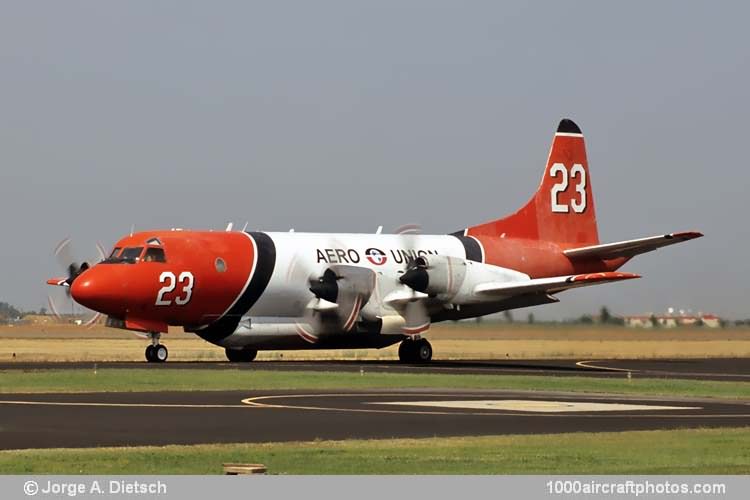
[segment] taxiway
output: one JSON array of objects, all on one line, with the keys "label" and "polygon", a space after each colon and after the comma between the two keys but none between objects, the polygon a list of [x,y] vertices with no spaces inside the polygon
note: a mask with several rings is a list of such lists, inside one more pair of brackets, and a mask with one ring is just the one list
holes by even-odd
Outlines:
[{"label": "taxiway", "polygon": [[266,442],[322,439],[387,438],[612,431],[701,427],[742,426],[750,424],[750,402],[705,400],[505,391],[378,390],[365,392],[235,391],[61,394],[9,394],[0,396],[0,449],[156,445],[237,442]]}]

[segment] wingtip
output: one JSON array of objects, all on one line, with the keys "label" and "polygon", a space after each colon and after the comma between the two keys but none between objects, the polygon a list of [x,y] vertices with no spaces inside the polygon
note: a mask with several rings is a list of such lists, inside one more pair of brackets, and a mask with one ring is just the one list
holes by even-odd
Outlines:
[{"label": "wingtip", "polygon": [[571,282],[578,282],[615,281],[641,278],[641,275],[624,272],[600,272],[596,273],[581,274],[573,276],[568,280]]},{"label": "wingtip", "polygon": [[607,274],[611,274],[611,279],[619,280],[638,279],[642,277],[642,275],[637,274],[633,273],[623,272],[613,272]]},{"label": "wingtip", "polygon": [[567,133],[582,134],[582,132],[578,125],[572,120],[567,118],[563,118],[560,122],[557,129],[557,133]]},{"label": "wingtip", "polygon": [[672,238],[679,239],[684,241],[699,238],[704,236],[704,234],[700,232],[694,231],[685,231],[673,233],[666,235],[668,238]]}]

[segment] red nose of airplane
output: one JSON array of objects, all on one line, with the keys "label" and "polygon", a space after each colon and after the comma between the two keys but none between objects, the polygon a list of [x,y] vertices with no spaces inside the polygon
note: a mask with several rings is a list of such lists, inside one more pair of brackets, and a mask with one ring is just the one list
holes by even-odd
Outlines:
[{"label": "red nose of airplane", "polygon": [[95,266],[85,271],[74,280],[71,286],[71,295],[76,302],[90,309],[107,314],[113,314],[115,311],[111,309],[117,302],[117,284],[114,276]]}]

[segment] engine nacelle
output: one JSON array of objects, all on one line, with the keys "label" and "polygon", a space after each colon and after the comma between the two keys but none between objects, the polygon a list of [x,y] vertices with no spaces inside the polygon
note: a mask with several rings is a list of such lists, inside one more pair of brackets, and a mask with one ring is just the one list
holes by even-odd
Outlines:
[{"label": "engine nacelle", "polygon": [[513,270],[454,257],[435,255],[426,255],[417,258],[411,262],[406,272],[399,278],[402,283],[407,285],[417,291],[425,293],[440,300],[456,304],[468,304],[492,301],[494,298],[474,294],[474,289],[478,284],[490,282],[512,282],[525,281],[530,279],[528,275]]}]

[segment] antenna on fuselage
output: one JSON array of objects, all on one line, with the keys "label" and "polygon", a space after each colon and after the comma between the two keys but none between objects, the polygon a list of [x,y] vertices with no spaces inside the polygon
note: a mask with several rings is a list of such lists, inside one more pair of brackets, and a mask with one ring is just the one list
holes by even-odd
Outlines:
[{"label": "antenna on fuselage", "polygon": [[134,232],[135,226],[134,224],[131,224],[130,232],[130,236],[132,237]]},{"label": "antenna on fuselage", "polygon": [[229,222],[226,228],[227,233],[228,232],[232,231],[233,227],[233,222]]},{"label": "antenna on fuselage", "polygon": [[383,229],[383,225],[379,225],[377,229],[375,234],[381,234]]},{"label": "antenna on fuselage", "polygon": [[246,222],[243,227],[242,231],[245,232],[248,226],[249,221],[246,221]]}]

